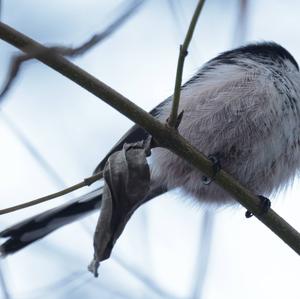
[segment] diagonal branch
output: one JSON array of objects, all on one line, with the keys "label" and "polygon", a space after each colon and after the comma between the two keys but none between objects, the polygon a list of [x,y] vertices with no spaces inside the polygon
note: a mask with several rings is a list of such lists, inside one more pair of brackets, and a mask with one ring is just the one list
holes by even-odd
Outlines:
[{"label": "diagonal branch", "polygon": [[[49,54],[37,57],[37,59],[52,68],[79,85],[99,98],[148,131],[155,139],[160,147],[165,147],[187,161],[196,168],[209,177],[213,174],[212,162],[190,144],[174,129],[161,123],[142,109],[116,91],[111,88],[82,69],[70,62],[60,55]],[[249,210],[263,223],[295,251],[300,255],[300,234],[280,216],[276,212],[271,209],[264,215],[260,215],[261,207],[261,203],[260,199],[245,188],[231,176],[223,170],[220,170],[215,177],[215,182],[225,190],[248,210]],[[10,27],[0,21],[0,38],[20,49],[25,52],[28,47],[43,50],[45,47]]]},{"label": "diagonal branch", "polygon": [[173,103],[169,119],[168,118],[168,123],[170,127],[175,127],[177,123],[179,103],[180,99],[180,94],[182,82],[182,77],[185,58],[188,54],[188,48],[194,32],[198,19],[203,7],[205,0],[199,0],[198,4],[196,8],[190,24],[183,44],[180,47],[176,73],[175,85],[173,99]]}]

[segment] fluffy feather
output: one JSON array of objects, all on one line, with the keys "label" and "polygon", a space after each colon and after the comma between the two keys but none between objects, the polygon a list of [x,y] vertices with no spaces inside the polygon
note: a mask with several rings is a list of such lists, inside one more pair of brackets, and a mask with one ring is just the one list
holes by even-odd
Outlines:
[{"label": "fluffy feather", "polygon": [[[185,111],[178,131],[191,143],[205,155],[219,153],[222,168],[229,173],[254,193],[267,195],[283,186],[293,179],[300,165],[299,141],[300,131],[299,101],[300,97],[300,76],[297,65],[290,58],[290,54],[282,55],[284,49],[273,43],[275,52],[280,49],[278,56],[274,59],[246,51],[242,52],[240,48],[223,54],[207,63],[189,83],[185,85],[181,93],[180,110]],[[206,185],[201,182],[202,174],[177,156],[162,148],[153,149],[152,160],[152,175],[171,189],[179,186],[199,200],[217,203],[233,201],[228,194],[215,184]],[[170,101],[160,109],[159,117],[163,122],[168,117],[171,105]],[[261,48],[264,44],[259,44],[255,46]],[[270,47],[271,43],[265,46]]]}]

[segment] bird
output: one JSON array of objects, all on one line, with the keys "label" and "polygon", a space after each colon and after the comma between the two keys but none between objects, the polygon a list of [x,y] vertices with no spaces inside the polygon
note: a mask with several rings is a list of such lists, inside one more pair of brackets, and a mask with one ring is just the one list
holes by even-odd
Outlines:
[{"label": "bird", "polygon": [[[271,41],[265,41],[248,44],[221,53],[204,64],[181,88],[179,109],[183,112],[178,131],[183,137],[205,155],[215,158],[220,166],[253,193],[268,196],[292,183],[300,167],[300,78],[299,67],[293,56],[283,46]],[[158,147],[152,149],[150,158],[151,188],[144,201],[148,200],[179,187],[184,194],[198,201],[215,205],[232,205],[237,202],[212,180],[205,180],[205,175],[178,156],[164,148]],[[14,253],[49,234],[53,231],[82,217],[100,208],[103,188],[99,188],[62,205],[24,220],[0,232],[0,237],[7,239],[0,247],[1,256],[5,256]],[[133,143],[149,138],[149,133],[139,126],[135,124],[116,144],[102,160],[93,173],[101,172],[110,156],[123,148],[124,144]],[[172,106],[172,95],[148,113],[164,123],[168,117]]]}]

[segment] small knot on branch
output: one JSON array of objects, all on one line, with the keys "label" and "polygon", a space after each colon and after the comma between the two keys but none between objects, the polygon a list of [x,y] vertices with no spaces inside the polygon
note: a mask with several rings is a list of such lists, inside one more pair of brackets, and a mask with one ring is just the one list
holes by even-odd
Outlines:
[{"label": "small knot on branch", "polygon": [[186,48],[185,49],[181,43],[180,48],[180,52],[183,57],[186,57],[188,54],[188,50]]}]

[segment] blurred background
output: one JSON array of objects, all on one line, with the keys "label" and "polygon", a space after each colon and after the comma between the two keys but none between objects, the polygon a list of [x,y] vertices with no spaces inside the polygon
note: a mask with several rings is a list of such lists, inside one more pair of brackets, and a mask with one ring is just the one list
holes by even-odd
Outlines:
[{"label": "blurred background", "polygon": [[[93,255],[92,237],[98,214],[94,213],[80,221],[62,228],[39,242],[0,262],[0,298],[75,298],[185,298],[193,299],[242,298],[299,298],[300,261],[297,255],[254,217],[246,220],[242,207],[211,209],[198,205],[178,192],[171,192],[142,206],[133,216],[115,247],[111,258],[101,265],[99,278],[95,279],[86,269]],[[0,112],[0,138],[1,142],[0,169],[0,208],[6,207],[50,193],[77,182],[90,175],[97,164],[111,147],[133,123],[95,97],[51,69],[36,61],[30,61],[23,65],[21,72],[5,99]],[[179,46],[182,42],[197,1],[193,0],[148,0],[131,19],[106,40],[82,56],[72,61],[144,108],[149,110],[172,93]],[[184,68],[184,81],[191,77],[202,64],[221,52],[251,41],[273,40],[285,47],[292,53],[296,60],[300,61],[300,44],[298,33],[300,2],[295,0],[280,1],[254,0],[207,0],[199,20]],[[1,19],[14,28],[44,44],[78,45],[107,26],[120,12],[125,1],[68,0],[36,1],[3,0],[1,10]],[[299,192],[300,182],[297,178],[289,188],[271,197],[274,209],[292,225],[300,231],[300,209]],[[86,189],[41,205],[0,217],[0,230],[29,216],[63,203],[77,195],[85,193]],[[19,51],[0,40],[0,83],[5,81],[11,58]]]}]

